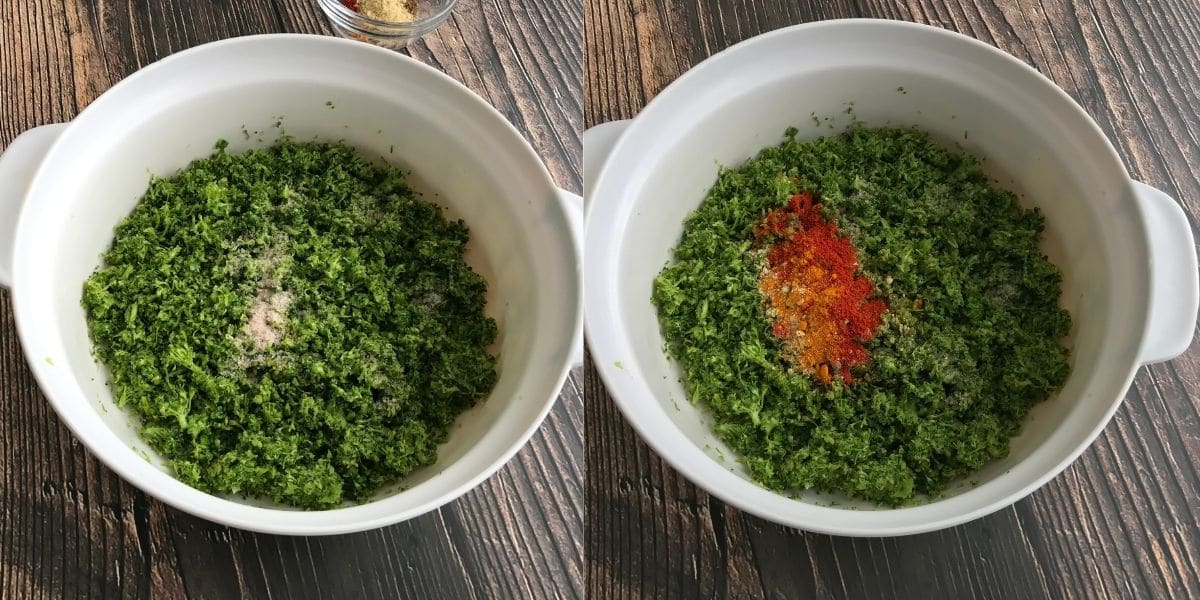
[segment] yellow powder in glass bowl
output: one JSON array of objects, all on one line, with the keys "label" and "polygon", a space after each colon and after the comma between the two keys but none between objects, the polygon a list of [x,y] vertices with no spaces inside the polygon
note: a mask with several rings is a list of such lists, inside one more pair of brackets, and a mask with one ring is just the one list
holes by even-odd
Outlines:
[{"label": "yellow powder in glass bowl", "polygon": [[415,20],[415,0],[359,0],[358,5],[360,14],[372,19],[391,22],[410,22]]}]

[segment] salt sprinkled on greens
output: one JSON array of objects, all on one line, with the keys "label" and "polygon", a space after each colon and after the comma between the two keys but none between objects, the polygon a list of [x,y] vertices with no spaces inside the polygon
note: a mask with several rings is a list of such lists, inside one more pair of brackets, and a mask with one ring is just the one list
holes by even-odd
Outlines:
[{"label": "salt sprinkled on greens", "polygon": [[[653,292],[669,354],[680,362],[688,397],[711,413],[715,433],[735,451],[754,479],[770,489],[838,492],[888,505],[904,505],[919,495],[937,495],[951,482],[1006,454],[1029,409],[1062,387],[1069,372],[1068,351],[1062,344],[1072,319],[1059,305],[1061,273],[1037,247],[1045,223],[1038,211],[1021,209],[1012,193],[994,187],[971,154],[946,151],[921,131],[854,127],[839,135],[799,143],[792,128],[783,142],[737,168],[723,170],[700,207],[688,217],[671,262],[654,281]],[[828,220],[853,241],[861,271],[887,306],[879,327],[864,343],[869,357],[845,379],[792,371],[780,355],[784,345],[772,327],[772,309],[759,288],[766,253],[755,250],[755,229],[768,213],[804,193],[816,195]]]},{"label": "salt sprinkled on greens", "polygon": [[229,155],[221,142],[214,156],[196,161],[173,177],[154,179],[134,211],[118,227],[100,268],[85,282],[82,298],[96,355],[108,368],[114,401],[138,417],[142,439],[165,459],[182,482],[211,493],[260,497],[306,509],[332,508],[348,501],[364,501],[381,488],[436,460],[437,447],[458,415],[487,395],[496,380],[496,359],[485,350],[497,338],[497,324],[483,313],[486,282],[462,259],[469,232],[463,221],[447,221],[438,206],[417,198],[398,169],[373,165],[348,146],[284,140],[275,147]]}]

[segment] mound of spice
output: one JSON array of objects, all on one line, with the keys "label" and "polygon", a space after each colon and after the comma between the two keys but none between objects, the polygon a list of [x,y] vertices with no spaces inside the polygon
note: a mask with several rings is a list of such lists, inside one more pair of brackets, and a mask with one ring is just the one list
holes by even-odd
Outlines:
[{"label": "mound of spice", "polygon": [[366,17],[381,21],[397,23],[407,23],[415,20],[416,6],[416,0],[342,0],[343,4],[348,8]]},{"label": "mound of spice", "polygon": [[1061,273],[1038,249],[1044,221],[1038,211],[1022,209],[1012,194],[993,185],[973,156],[944,149],[919,130],[852,127],[842,134],[800,142],[791,128],[784,141],[737,168],[723,169],[700,207],[688,217],[671,263],[656,277],[652,293],[669,354],[679,363],[688,397],[711,413],[714,432],[733,450],[755,480],[771,489],[784,491],[821,490],[891,505],[905,504],[918,495],[933,495],[1006,453],[1028,410],[1063,386],[1069,372],[1068,351],[1062,344],[1072,319],[1059,305]]},{"label": "mound of spice", "polygon": [[879,299],[871,299],[875,286],[857,273],[859,267],[853,242],[839,234],[837,225],[827,220],[809,192],[793,195],[786,206],[771,210],[755,230],[756,241],[769,245],[759,287],[768,301],[768,313],[773,319],[773,333],[783,340],[782,359],[825,384],[829,384],[836,372],[847,385],[853,382],[851,369],[869,362],[868,353],[862,343],[870,339],[881,323],[886,303]]},{"label": "mound of spice", "polygon": [[154,179],[138,205],[118,227],[100,268],[85,282],[82,300],[96,357],[108,368],[114,401],[138,417],[141,437],[170,464],[180,481],[206,492],[265,498],[304,509],[323,509],[369,498],[375,491],[436,460],[438,447],[456,418],[490,391],[496,379],[496,359],[486,351],[497,335],[496,323],[484,314],[485,280],[462,259],[469,233],[462,221],[446,221],[440,208],[415,196],[400,170],[375,165],[345,145],[284,141],[272,148],[229,155],[221,142],[216,153],[169,178]]}]

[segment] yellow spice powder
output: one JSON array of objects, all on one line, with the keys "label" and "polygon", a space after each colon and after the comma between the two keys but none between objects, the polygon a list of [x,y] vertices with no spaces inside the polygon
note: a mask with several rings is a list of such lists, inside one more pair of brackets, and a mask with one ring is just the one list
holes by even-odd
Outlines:
[{"label": "yellow spice powder", "polygon": [[359,0],[359,12],[363,15],[376,20],[392,22],[410,22],[415,20],[415,0]]}]

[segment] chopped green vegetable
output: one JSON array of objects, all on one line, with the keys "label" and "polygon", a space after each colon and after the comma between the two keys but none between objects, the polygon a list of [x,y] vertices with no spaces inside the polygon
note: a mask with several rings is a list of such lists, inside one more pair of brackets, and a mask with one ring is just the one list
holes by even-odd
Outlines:
[{"label": "chopped green vegetable", "polygon": [[115,402],[138,417],[144,441],[166,459],[180,480],[206,492],[263,497],[305,509],[323,509],[369,498],[377,489],[435,461],[437,447],[458,415],[489,393],[496,379],[496,359],[485,350],[497,337],[497,324],[483,313],[486,282],[462,259],[469,232],[463,221],[447,221],[437,206],[417,198],[398,169],[373,165],[347,146],[284,141],[272,148],[231,155],[220,141],[217,152],[169,178],[154,179],[137,207],[118,227],[101,266],[84,284],[83,299],[96,356],[108,367]]},{"label": "chopped green vegetable", "polygon": [[[951,482],[1004,455],[1029,409],[1062,387],[1069,372],[1068,352],[1061,342],[1071,326],[1070,314],[1059,307],[1061,273],[1038,249],[1044,218],[1035,210],[1022,210],[1011,193],[993,187],[972,155],[944,150],[921,131],[854,127],[839,135],[798,143],[792,128],[783,142],[737,168],[723,170],[701,206],[687,220],[672,263],[656,279],[653,292],[669,354],[680,362],[688,395],[713,415],[715,433],[737,452],[754,479],[770,489],[834,491],[888,505],[906,504],[918,495],[937,495]],[[827,215],[854,241],[862,271],[889,305],[881,328],[866,345],[871,361],[855,371],[853,385],[836,379],[827,386],[787,368],[758,286],[764,256],[753,248],[755,223],[801,190],[816,193]]]}]

